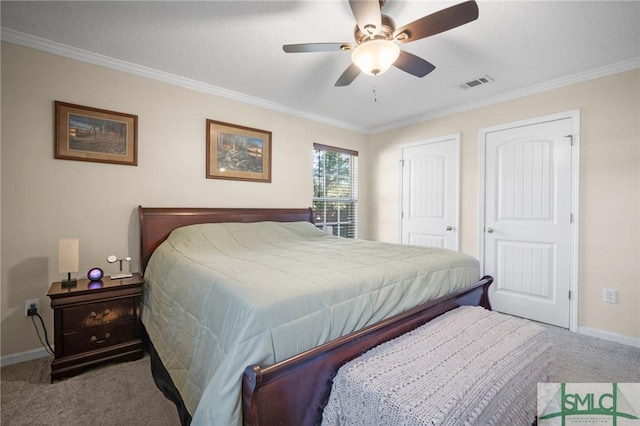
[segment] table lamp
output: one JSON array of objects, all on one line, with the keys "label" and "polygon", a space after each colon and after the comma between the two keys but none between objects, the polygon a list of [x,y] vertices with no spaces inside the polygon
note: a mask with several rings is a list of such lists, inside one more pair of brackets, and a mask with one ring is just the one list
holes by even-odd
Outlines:
[{"label": "table lamp", "polygon": [[67,279],[61,282],[63,288],[72,287],[77,284],[77,280],[71,278],[71,273],[79,271],[79,239],[59,239],[59,272],[62,274],[67,273]]}]

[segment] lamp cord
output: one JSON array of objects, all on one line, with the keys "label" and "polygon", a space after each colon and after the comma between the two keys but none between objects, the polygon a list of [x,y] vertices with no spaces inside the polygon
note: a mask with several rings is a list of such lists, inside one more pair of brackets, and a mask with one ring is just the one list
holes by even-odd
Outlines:
[{"label": "lamp cord", "polygon": [[[54,351],[51,347],[48,340],[47,330],[43,320],[39,313],[34,313],[36,314],[31,316],[32,322],[36,331],[38,337],[42,345],[45,349],[50,355],[54,355]],[[44,332],[45,342],[43,342],[43,341],[38,330],[37,324],[35,323],[34,316],[38,317],[41,323]],[[45,347],[45,343],[46,341],[46,345]]]}]

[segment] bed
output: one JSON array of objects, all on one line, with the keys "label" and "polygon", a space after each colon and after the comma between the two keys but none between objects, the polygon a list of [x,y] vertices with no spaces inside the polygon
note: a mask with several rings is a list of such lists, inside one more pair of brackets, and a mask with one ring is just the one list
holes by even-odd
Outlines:
[{"label": "bed", "polygon": [[[430,252],[430,256],[437,259],[435,272],[424,278],[437,287],[411,284],[426,273],[423,269],[398,278],[388,274],[395,268],[402,273],[429,250],[422,248],[342,239],[324,234],[312,225],[314,218],[312,209],[247,209],[153,208],[139,207],[141,255],[141,268],[146,280],[143,310],[143,322],[156,384],[177,406],[183,424],[312,425],[321,421],[323,407],[329,396],[332,378],[340,366],[375,346],[409,331],[443,313],[462,305],[489,306],[487,290],[492,281],[491,277],[480,278],[476,260],[462,254]],[[336,251],[336,244],[356,244],[354,260]],[[348,283],[336,285],[343,275],[355,276],[358,285]],[[201,247],[214,252],[204,255],[192,247]],[[286,290],[281,294],[274,291],[275,287]],[[352,261],[357,263],[356,269],[349,269]],[[257,288],[252,281],[262,281]]]}]

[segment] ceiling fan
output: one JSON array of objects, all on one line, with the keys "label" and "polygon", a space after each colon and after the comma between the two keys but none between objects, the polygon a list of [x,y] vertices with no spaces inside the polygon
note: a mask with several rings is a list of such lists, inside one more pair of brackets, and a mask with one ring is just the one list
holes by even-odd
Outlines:
[{"label": "ceiling fan", "polygon": [[427,15],[397,29],[393,19],[381,13],[381,9],[387,0],[348,0],[357,24],[354,31],[355,44],[346,42],[310,43],[283,45],[283,50],[287,53],[346,51],[352,51],[352,63],[336,81],[335,86],[347,86],[362,72],[372,75],[378,75],[384,72],[392,65],[417,77],[424,77],[436,68],[433,64],[417,56],[399,49],[398,43],[408,43],[446,31],[470,22],[478,18],[478,6],[474,0],[470,0]]}]

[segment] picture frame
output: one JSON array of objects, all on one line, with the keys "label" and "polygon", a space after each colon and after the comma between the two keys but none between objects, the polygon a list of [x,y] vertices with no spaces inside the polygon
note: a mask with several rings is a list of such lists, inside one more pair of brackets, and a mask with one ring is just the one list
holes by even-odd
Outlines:
[{"label": "picture frame", "polygon": [[271,177],[272,132],[208,119],[206,119],[206,178],[248,181],[270,183]]},{"label": "picture frame", "polygon": [[54,159],[60,159],[95,162],[137,166],[137,139],[138,115],[129,114],[74,104],[59,101],[55,101],[55,134]]}]

